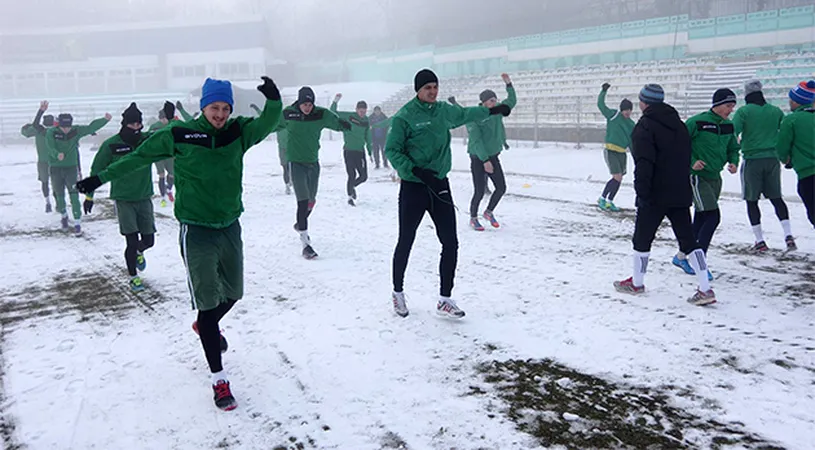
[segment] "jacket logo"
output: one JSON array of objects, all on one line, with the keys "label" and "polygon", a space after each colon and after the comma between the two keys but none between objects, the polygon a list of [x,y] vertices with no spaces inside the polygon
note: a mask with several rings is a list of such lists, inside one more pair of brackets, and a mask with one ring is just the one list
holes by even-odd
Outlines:
[{"label": "jacket logo", "polygon": [[130,152],[132,149],[132,147],[128,145],[122,145],[124,146],[120,146],[112,148],[113,152],[116,154],[122,154]]},{"label": "jacket logo", "polygon": [[184,139],[190,140],[203,139],[207,139],[210,137],[206,134],[202,133],[189,133],[191,134],[186,134],[184,135]]},{"label": "jacket logo", "polygon": [[432,121],[426,121],[424,122],[419,122],[414,124],[414,127],[417,128],[424,128],[430,126],[432,123]]},{"label": "jacket logo", "polygon": [[54,138],[57,140],[69,140],[76,136],[77,135],[77,131],[72,129],[68,134],[64,133],[60,131],[54,133]]}]

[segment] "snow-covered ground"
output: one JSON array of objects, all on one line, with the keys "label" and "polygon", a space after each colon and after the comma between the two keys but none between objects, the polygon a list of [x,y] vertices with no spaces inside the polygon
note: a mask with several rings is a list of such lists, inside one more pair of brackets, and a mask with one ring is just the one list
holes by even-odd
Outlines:
[{"label": "snow-covered ground", "polygon": [[[736,176],[726,175],[723,221],[709,255],[719,304],[702,309],[685,303],[695,283],[668,263],[676,247],[668,227],[658,233],[646,282],[650,293],[633,299],[614,292],[612,282],[630,275],[633,194],[629,176],[618,197],[624,212],[613,216],[592,208],[607,176],[598,145],[578,150],[567,144],[512,148],[502,156],[508,176],[508,194],[496,212],[503,228],[478,233],[468,229],[466,212],[472,188],[464,146],[456,142],[452,184],[459,209],[459,263],[454,294],[468,317],[457,323],[434,317],[439,246],[428,218],[421,226],[405,280],[411,316],[400,320],[391,311],[390,261],[397,234],[397,186],[384,170],[371,170],[371,180],[360,188],[359,207],[347,206],[340,141],[323,144],[321,190],[309,229],[319,260],[302,260],[298,236],[292,231],[296,201],[283,193],[275,143],[264,143],[247,153],[243,221],[247,295],[222,323],[231,348],[223,357],[240,407],[226,414],[214,408],[204,355],[190,325],[193,319],[177,242],[178,227],[169,208],[158,207],[156,247],[147,253],[146,292],[134,296],[127,290],[123,258],[124,244],[104,192],[80,239],[58,233],[59,216],[43,214],[33,147],[0,147],[0,320],[2,331],[0,436],[6,448],[53,449],[255,449],[288,448],[533,449],[545,442],[519,430],[522,426],[477,367],[492,361],[545,359],[616,384],[671,393],[665,401],[691,414],[756,435],[780,448],[810,449],[815,441],[815,339],[813,335],[815,284],[815,235],[795,195],[794,176],[785,171],[784,182],[799,250],[794,254],[747,255],[743,250],[753,242]],[[695,429],[676,440],[677,448],[713,448],[714,432]],[[784,237],[768,203],[761,203],[769,246],[780,250]],[[575,430],[584,414],[568,405],[562,419]],[[558,384],[565,389],[573,382],[560,377]],[[92,155],[83,150],[83,161],[89,164]]]}]

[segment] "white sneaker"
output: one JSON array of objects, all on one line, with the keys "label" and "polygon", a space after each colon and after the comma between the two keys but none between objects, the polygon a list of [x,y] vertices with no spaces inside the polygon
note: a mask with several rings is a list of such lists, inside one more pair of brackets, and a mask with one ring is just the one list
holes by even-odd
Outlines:
[{"label": "white sneaker", "polygon": [[444,317],[455,318],[461,318],[465,316],[465,312],[459,308],[453,300],[448,298],[441,297],[437,305],[437,314]]},{"label": "white sneaker", "polygon": [[404,292],[392,292],[392,301],[395,313],[399,316],[403,318],[409,316],[409,311],[406,305],[406,301]]},{"label": "white sneaker", "polygon": [[286,184],[285,193],[287,195],[291,195],[291,186],[290,184]]}]

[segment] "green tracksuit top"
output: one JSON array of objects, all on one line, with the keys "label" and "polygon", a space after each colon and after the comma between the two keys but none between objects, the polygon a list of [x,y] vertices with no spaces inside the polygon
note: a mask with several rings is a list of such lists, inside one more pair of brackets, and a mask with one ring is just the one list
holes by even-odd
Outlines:
[{"label": "green tracksuit top", "polygon": [[781,124],[777,145],[777,154],[780,160],[785,163],[790,160],[800,180],[815,175],[815,107],[811,104],[801,106],[785,117]]},{"label": "green tracksuit top", "polygon": [[372,142],[371,125],[367,116],[361,117],[355,112],[347,112],[337,111],[337,102],[333,102],[330,107],[330,111],[334,112],[341,119],[351,123],[351,129],[342,131],[344,138],[344,150],[361,152],[367,150],[369,155],[371,155],[373,146]]},{"label": "green tracksuit top", "polygon": [[418,183],[422,182],[412,173],[414,166],[434,171],[439,179],[445,179],[451,169],[452,162],[450,145],[451,141],[450,130],[471,122],[480,121],[490,116],[488,108],[482,106],[468,107],[455,106],[445,102],[425,103],[414,97],[392,117],[391,128],[386,141],[385,155],[397,171],[402,180]]},{"label": "green tracksuit top", "polygon": [[[110,198],[114,200],[129,201],[138,201],[151,198],[153,194],[152,171],[149,165],[133,171],[121,177],[111,181]],[[109,166],[134,151],[139,145],[147,140],[150,134],[142,134],[135,145],[125,143],[118,133],[103,142],[95,156],[91,168],[91,176],[97,175]]]},{"label": "green tracksuit top", "polygon": [[175,121],[143,142],[136,150],[99,173],[99,177],[102,182],[114,180],[157,161],[174,158],[175,182],[177,189],[174,210],[176,218],[182,223],[220,229],[228,227],[238,219],[243,211],[242,194],[243,157],[246,151],[266,138],[276,127],[280,119],[282,105],[280,101],[267,100],[262,115],[257,118],[238,117],[229,119],[221,130],[214,129],[204,116],[189,122]]},{"label": "green tracksuit top", "polygon": [[692,174],[709,179],[720,179],[722,170],[726,163],[739,164],[739,151],[740,147],[736,139],[733,122],[716,115],[711,109],[690,118],[686,121],[686,126],[690,135],[692,148],[690,165],[699,160],[704,161],[705,167],[699,171],[691,170]]},{"label": "green tracksuit top", "polygon": [[327,128],[337,131],[342,131],[339,117],[328,109],[316,106],[309,115],[303,114],[297,105],[290,105],[284,109],[280,125],[278,127],[281,132],[284,128],[287,132],[286,141],[286,161],[300,163],[316,163],[319,159],[320,139],[323,128]]},{"label": "green tracksuit top", "polygon": [[[76,167],[78,164],[78,143],[81,138],[92,134],[103,128],[109,121],[104,118],[94,119],[88,126],[73,126],[69,132],[65,134],[59,127],[53,127],[47,130],[46,137],[46,141],[49,151],[49,164],[53,167]],[[63,154],[63,160],[59,159],[59,154]]]},{"label": "green tracksuit top", "polygon": [[[468,123],[467,127],[469,139],[468,142],[468,154],[477,156],[479,160],[485,162],[494,156],[500,154],[506,141],[506,133],[503,124],[503,116],[499,115],[493,115],[479,121]],[[508,106],[513,109],[517,103],[517,99],[514,87],[510,84],[506,86],[507,98],[500,103]]]},{"label": "green tracksuit top", "polygon": [[736,136],[741,135],[741,151],[745,160],[749,159],[772,158],[776,157],[776,147],[779,129],[785,115],[780,108],[768,103],[761,105],[751,103],[739,108],[736,112],[733,120]]},{"label": "green tracksuit top", "polygon": [[619,110],[608,108],[606,104],[606,100],[607,90],[602,90],[598,97],[597,105],[607,122],[605,138],[605,148],[609,150],[621,153],[625,153],[631,145],[631,138],[635,123],[631,118],[624,117]]},{"label": "green tracksuit top", "polygon": [[49,162],[49,150],[46,141],[46,135],[47,129],[39,123],[25,124],[21,129],[21,134],[27,138],[34,137],[38,158],[38,162],[43,163]]},{"label": "green tracksuit top", "polygon": [[176,107],[177,111],[182,117],[183,121],[187,122],[190,121],[195,120],[193,116],[193,115],[190,114],[184,109],[183,105],[179,105],[182,107]]}]

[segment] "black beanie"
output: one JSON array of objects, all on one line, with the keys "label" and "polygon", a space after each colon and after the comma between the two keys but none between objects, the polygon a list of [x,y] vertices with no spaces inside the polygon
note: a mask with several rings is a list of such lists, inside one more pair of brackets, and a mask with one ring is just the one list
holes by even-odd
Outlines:
[{"label": "black beanie", "polygon": [[44,115],[42,119],[44,127],[52,127],[54,124],[54,116],[52,115]]},{"label": "black beanie", "polygon": [[361,100],[357,102],[356,108],[358,109],[362,108],[367,110],[368,106],[366,102]]},{"label": "black beanie", "polygon": [[415,75],[414,82],[414,86],[415,92],[418,92],[421,88],[427,84],[432,83],[438,83],[438,77],[432,70],[428,69],[422,69]]},{"label": "black beanie", "polygon": [[633,110],[633,106],[632,102],[627,99],[623,99],[620,104],[620,111],[626,111]]},{"label": "black beanie", "polygon": [[133,123],[142,123],[142,112],[138,108],[134,101],[122,114],[122,124],[125,125]]},{"label": "black beanie", "polygon": [[60,113],[57,119],[58,125],[60,127],[70,127],[72,126],[73,118],[71,114],[65,113]]},{"label": "black beanie", "polygon": [[479,96],[481,103],[483,103],[493,98],[497,98],[497,96],[494,91],[490,90],[491,89],[487,89],[483,91],[482,91]]},{"label": "black beanie", "polygon": [[166,119],[166,115],[163,109],[160,109],[158,113],[158,118],[161,119]]},{"label": "black beanie", "polygon": [[309,103],[315,103],[315,95],[313,89],[307,86],[303,86],[298,92],[298,97],[297,102],[298,104]]},{"label": "black beanie", "polygon": [[737,102],[735,93],[731,90],[726,88],[722,88],[715,91],[712,101],[712,107],[715,107],[724,104]]}]

